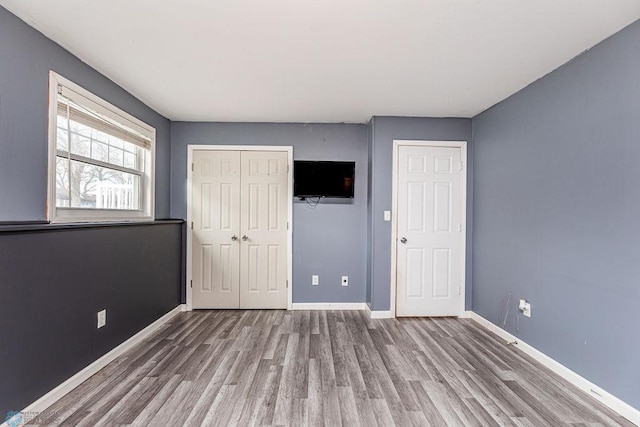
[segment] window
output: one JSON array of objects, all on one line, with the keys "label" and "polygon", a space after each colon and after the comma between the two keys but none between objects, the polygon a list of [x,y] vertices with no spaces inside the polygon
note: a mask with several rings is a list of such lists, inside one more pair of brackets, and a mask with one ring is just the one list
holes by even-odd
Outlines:
[{"label": "window", "polygon": [[53,222],[115,221],[153,220],[155,129],[55,73],[50,71],[50,85],[49,190],[49,219]]}]

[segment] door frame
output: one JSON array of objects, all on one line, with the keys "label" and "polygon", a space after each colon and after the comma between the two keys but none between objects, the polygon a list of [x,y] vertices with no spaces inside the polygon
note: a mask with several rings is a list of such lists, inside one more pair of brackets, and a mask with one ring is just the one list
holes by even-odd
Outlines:
[{"label": "door frame", "polygon": [[193,311],[192,291],[191,284],[193,278],[192,263],[192,246],[193,232],[190,225],[192,221],[192,184],[193,172],[192,167],[194,151],[268,151],[287,152],[287,165],[288,170],[287,177],[288,198],[287,207],[287,219],[288,223],[287,238],[287,309],[292,311],[292,290],[293,286],[292,275],[293,258],[292,251],[293,217],[293,146],[270,146],[248,145],[204,145],[188,144],[187,149],[187,237],[186,272],[186,311]]},{"label": "door frame", "polygon": [[461,148],[462,176],[461,182],[462,202],[462,231],[460,235],[462,242],[460,254],[460,304],[458,316],[463,316],[465,312],[466,290],[466,269],[467,211],[467,170],[468,166],[467,153],[467,141],[446,141],[424,140],[393,140],[392,193],[392,200],[391,267],[390,300],[390,313],[392,318],[396,318],[397,290],[397,251],[398,245],[397,241],[398,235],[397,229],[398,217],[398,181],[399,167],[398,163],[399,155],[399,150],[401,146],[412,146],[457,148]]}]

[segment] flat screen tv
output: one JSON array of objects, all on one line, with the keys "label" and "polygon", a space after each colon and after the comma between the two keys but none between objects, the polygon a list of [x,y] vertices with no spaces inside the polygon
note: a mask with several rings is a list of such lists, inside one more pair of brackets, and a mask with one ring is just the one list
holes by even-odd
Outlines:
[{"label": "flat screen tv", "polygon": [[294,161],[294,196],[302,199],[309,197],[346,198],[354,198],[354,186],[355,162],[333,161],[300,161]]}]

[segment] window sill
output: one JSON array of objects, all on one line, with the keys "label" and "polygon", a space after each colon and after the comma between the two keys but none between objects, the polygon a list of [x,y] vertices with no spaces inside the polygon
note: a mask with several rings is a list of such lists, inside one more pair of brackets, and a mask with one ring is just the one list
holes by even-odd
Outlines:
[{"label": "window sill", "polygon": [[181,224],[185,221],[181,219],[165,219],[167,220],[144,221],[96,222],[68,223],[50,223],[45,221],[5,222],[0,222],[0,234],[6,233],[23,232],[33,232],[78,229],[116,227],[141,226],[149,226],[167,224]]}]

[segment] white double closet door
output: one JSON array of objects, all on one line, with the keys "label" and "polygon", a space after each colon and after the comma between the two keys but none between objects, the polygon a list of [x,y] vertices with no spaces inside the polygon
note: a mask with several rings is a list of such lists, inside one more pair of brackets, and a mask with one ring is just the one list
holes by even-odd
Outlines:
[{"label": "white double closet door", "polygon": [[200,309],[240,308],[245,309],[287,309],[287,289],[288,153],[276,151],[222,151],[194,150],[191,193],[192,231],[192,298],[193,308]]}]

